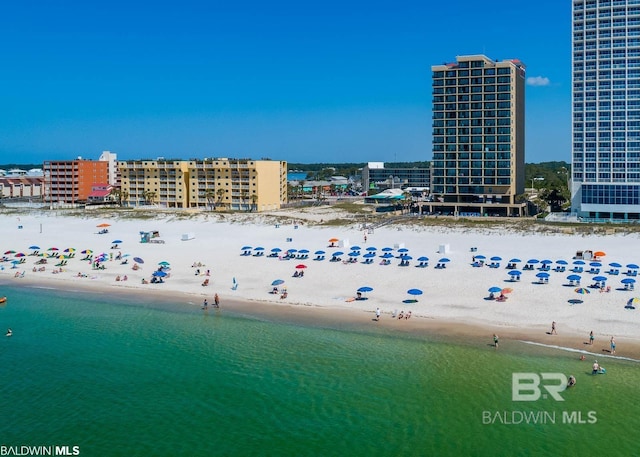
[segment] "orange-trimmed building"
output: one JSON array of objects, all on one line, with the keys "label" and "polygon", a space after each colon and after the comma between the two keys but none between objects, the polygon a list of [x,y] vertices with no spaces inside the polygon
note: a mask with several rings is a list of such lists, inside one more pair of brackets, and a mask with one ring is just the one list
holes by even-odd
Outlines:
[{"label": "orange-trimmed building", "polygon": [[109,182],[108,167],[108,162],[104,161],[95,161],[78,158],[79,159],[68,161],[45,161],[43,165],[46,192],[45,201],[54,203],[56,202],[75,203],[88,201],[87,200],[93,189],[94,184]]}]

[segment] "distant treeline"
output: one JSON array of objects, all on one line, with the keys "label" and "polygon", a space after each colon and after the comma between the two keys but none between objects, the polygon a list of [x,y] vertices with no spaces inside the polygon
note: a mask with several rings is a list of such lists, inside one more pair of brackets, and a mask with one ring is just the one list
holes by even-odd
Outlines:
[{"label": "distant treeline", "polygon": [[[531,186],[531,180],[537,178],[543,178],[533,182],[545,181],[544,187],[552,188],[558,188],[567,187],[567,180],[569,176],[570,164],[563,161],[551,161],[553,162],[530,163],[525,165],[525,178],[527,187]],[[360,170],[365,167],[367,163],[318,163],[310,164],[294,163],[288,162],[288,171],[298,170],[303,171],[308,173],[308,179],[319,179],[333,175],[344,176],[351,176],[360,174]],[[384,166],[389,169],[398,168],[429,168],[431,162],[427,161],[421,161],[417,162],[385,162]],[[539,182],[538,187],[543,187]]]},{"label": "distant treeline", "polygon": [[39,169],[42,168],[43,163],[40,163],[36,164],[4,164],[0,165],[0,169],[8,170],[11,169],[18,169],[27,170],[37,168]]}]

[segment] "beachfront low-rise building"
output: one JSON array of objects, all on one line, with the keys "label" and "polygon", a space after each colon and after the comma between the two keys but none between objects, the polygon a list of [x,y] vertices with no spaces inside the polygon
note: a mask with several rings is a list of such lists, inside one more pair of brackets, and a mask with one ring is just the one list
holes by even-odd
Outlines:
[{"label": "beachfront low-rise building", "polygon": [[35,198],[37,199],[43,197],[45,188],[43,175],[25,175],[8,175],[0,177],[0,198],[7,198],[11,199],[18,198]]},{"label": "beachfront low-rise building", "polygon": [[44,178],[45,182],[45,200],[50,203],[85,203],[93,190],[94,183],[103,183],[108,182],[108,162],[89,160],[78,157],[77,159],[65,161],[45,161],[43,165]]},{"label": "beachfront low-rise building", "polygon": [[139,160],[118,162],[118,169],[120,177],[120,190],[124,204],[132,206],[155,204],[169,208],[200,208],[204,209],[260,211],[277,209],[287,202],[287,163],[282,161],[220,158],[207,158],[186,160]]}]

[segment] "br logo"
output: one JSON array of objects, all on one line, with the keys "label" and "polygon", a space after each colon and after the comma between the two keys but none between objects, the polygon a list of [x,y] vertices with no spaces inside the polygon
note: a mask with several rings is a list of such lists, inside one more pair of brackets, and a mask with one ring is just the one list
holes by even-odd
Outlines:
[{"label": "br logo", "polygon": [[[567,377],[562,373],[532,373],[522,372],[522,373],[512,373],[512,401],[536,401],[541,398],[547,398],[547,393],[556,401],[565,401],[559,394],[566,389],[567,383]],[[546,393],[541,392],[543,388]]]}]

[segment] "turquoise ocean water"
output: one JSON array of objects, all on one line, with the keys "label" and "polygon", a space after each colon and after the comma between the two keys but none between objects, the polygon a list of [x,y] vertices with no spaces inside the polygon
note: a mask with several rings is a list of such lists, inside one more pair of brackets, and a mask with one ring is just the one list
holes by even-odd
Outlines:
[{"label": "turquoise ocean water", "polygon": [[[0,294],[10,298],[0,309],[0,326],[13,328],[13,337],[0,339],[1,378],[0,383],[0,446],[79,446],[80,456],[437,456],[640,455],[637,433],[640,428],[639,363],[601,359],[606,375],[590,376],[590,361],[581,363],[575,353],[505,341],[498,352],[485,343],[453,342],[427,336],[396,335],[370,326],[339,330],[235,315],[230,309],[202,311],[196,306],[167,303],[147,303],[129,299],[41,289],[1,287]],[[514,402],[511,398],[512,372],[569,372],[577,377],[577,386],[561,394],[566,401],[558,402],[549,397],[533,402]],[[518,422],[522,413],[544,417],[546,423],[504,423],[505,411],[511,414],[505,422]]]}]

